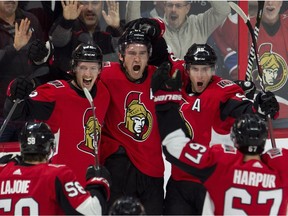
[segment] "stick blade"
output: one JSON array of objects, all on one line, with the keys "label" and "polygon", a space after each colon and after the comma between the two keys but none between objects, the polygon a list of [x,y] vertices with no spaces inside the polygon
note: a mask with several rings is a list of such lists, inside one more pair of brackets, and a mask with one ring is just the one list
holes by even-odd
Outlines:
[{"label": "stick blade", "polygon": [[247,21],[250,20],[249,18],[244,12],[236,3],[232,2],[228,2],[228,3],[233,10],[240,16],[241,16],[241,17],[245,23],[249,22]]}]

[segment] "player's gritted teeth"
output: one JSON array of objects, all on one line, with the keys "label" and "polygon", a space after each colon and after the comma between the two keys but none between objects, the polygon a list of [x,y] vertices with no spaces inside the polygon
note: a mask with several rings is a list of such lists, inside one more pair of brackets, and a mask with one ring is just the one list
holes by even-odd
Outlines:
[{"label": "player's gritted teeth", "polygon": [[133,68],[134,71],[139,71],[141,67],[139,66],[141,65],[134,65]]}]

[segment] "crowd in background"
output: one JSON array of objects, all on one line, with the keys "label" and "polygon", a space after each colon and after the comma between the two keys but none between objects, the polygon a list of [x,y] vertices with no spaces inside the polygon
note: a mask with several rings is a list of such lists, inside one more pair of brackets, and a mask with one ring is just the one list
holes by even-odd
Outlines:
[{"label": "crowd in background", "polygon": [[[188,105],[183,105],[181,109],[188,129],[187,136],[206,146],[212,145],[214,134],[206,134],[205,139],[200,130],[206,132],[213,128],[228,136],[234,119],[240,114],[257,112],[267,117],[262,106],[267,100],[277,107],[273,93],[265,95],[269,98],[262,98],[262,92],[258,93],[253,102],[254,94],[247,100],[243,101],[233,95],[246,93],[244,87],[240,88],[232,82],[238,80],[237,55],[238,50],[237,31],[230,31],[237,27],[237,21],[227,2],[209,1],[38,1],[1,1],[0,6],[0,106],[5,110],[5,114],[1,119],[1,124],[15,101],[21,100],[14,114],[15,119],[22,117],[44,121],[50,125],[52,132],[58,135],[59,143],[63,146],[68,143],[77,146],[77,153],[70,151],[71,155],[77,155],[72,162],[67,153],[68,146],[63,147],[57,146],[54,162],[67,164],[73,169],[83,185],[87,180],[83,169],[78,169],[80,156],[78,152],[91,154],[84,159],[82,166],[87,167],[94,159],[95,139],[100,142],[101,163],[110,171],[114,184],[108,185],[111,196],[108,206],[111,207],[116,200],[124,194],[137,194],[148,214],[162,214],[164,204],[164,214],[201,214],[206,192],[199,180],[195,180],[184,168],[173,167],[170,181],[166,189],[166,196],[164,202],[163,177],[164,167],[162,159],[162,150],[158,144],[164,142],[158,130],[159,111],[150,97],[150,81],[155,71],[166,73],[170,67],[161,63],[168,61],[182,72],[182,77],[186,82],[182,90]],[[288,26],[285,14],[287,3],[283,2],[267,1],[259,38],[261,51],[266,47],[267,53],[261,52],[260,59],[263,69],[263,80],[268,90],[275,93],[284,111],[280,111],[280,128],[285,125],[288,102],[284,89],[287,85],[288,71],[285,48],[272,44],[276,37],[286,46],[285,32]],[[195,114],[189,121],[190,110],[197,112],[197,101],[207,99],[207,108],[201,108],[204,115],[198,119],[208,118],[212,101],[217,118],[212,117],[205,122],[205,126],[194,125]],[[19,133],[25,122],[20,120],[11,120],[0,138],[1,142],[17,141]],[[83,91],[86,87],[91,94],[96,108],[97,124],[91,120],[92,110],[85,107],[89,105]],[[49,65],[49,76],[38,76],[35,69],[44,63]],[[254,83],[259,91],[259,80],[253,67]],[[147,24],[158,26],[151,31],[142,32]],[[205,62],[196,57],[201,51],[206,51]],[[216,98],[206,92],[218,90]],[[82,139],[82,128],[86,129],[82,143],[74,143]],[[77,130],[73,137],[69,134],[74,128],[77,123]],[[195,75],[197,70],[206,76],[200,78]],[[272,118],[277,118],[279,109],[275,109]],[[87,71],[95,73],[87,78]],[[41,56],[41,49],[45,50],[45,56]],[[125,100],[125,113],[121,111]],[[264,29],[267,35],[261,39]],[[223,77],[233,81],[221,81]],[[92,133],[97,125],[99,131]],[[256,9],[251,5],[251,14]],[[165,136],[169,134],[163,126]],[[83,104],[80,109],[75,104]],[[29,79],[33,74],[33,83]],[[73,107],[66,112],[66,107]],[[37,53],[33,53],[33,49],[37,49]],[[138,64],[133,67],[134,61]],[[220,89],[219,82],[224,90]]]}]

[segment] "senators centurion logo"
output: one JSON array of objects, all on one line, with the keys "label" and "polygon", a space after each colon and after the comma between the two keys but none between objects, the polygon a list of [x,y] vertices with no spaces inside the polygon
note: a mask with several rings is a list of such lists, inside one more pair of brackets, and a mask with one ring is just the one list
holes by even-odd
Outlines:
[{"label": "senators centurion logo", "polygon": [[126,96],[125,103],[125,110],[124,121],[118,124],[118,127],[120,131],[133,139],[137,141],[142,141],[146,140],[149,136],[151,132],[152,126],[152,116],[149,110],[147,110],[147,109],[143,103],[141,103],[140,97],[142,93],[138,92],[131,92]]},{"label": "senators centurion logo", "polygon": [[[262,77],[262,81],[266,91],[269,91],[274,92],[279,90],[286,84],[288,76],[287,75],[287,64],[285,60],[280,54],[273,51],[273,45],[269,43],[264,43],[259,47],[260,61],[260,65],[262,69],[263,74]],[[256,83],[257,88],[260,88],[259,85],[261,79],[260,78],[258,74],[258,70],[256,69],[255,69],[252,74],[254,83]]]},{"label": "senators centurion logo", "polygon": [[[84,135],[83,139],[77,146],[78,149],[86,153],[90,154],[94,156],[95,152],[95,145],[99,145],[98,144],[100,138],[101,130],[101,126],[96,118],[94,122],[94,118],[92,108],[88,108],[84,113],[83,118],[83,123]],[[95,131],[94,133],[94,129],[95,127]]]}]

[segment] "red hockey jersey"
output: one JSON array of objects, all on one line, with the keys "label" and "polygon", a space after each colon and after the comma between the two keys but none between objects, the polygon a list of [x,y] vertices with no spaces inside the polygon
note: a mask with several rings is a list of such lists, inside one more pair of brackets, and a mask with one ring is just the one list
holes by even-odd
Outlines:
[{"label": "red hockey jersey", "polygon": [[96,196],[91,197],[89,192],[86,192],[76,178],[75,174],[66,165],[47,164],[49,163],[34,165],[15,165],[14,162],[9,162],[8,164],[0,165],[0,215],[60,215],[69,214],[102,215],[102,209],[99,200]]},{"label": "red hockey jersey", "polygon": [[[288,15],[284,14],[280,14],[280,25],[273,28],[280,28],[276,31],[273,29],[269,29],[271,32],[266,31],[263,25],[260,26],[259,33],[258,42],[257,40],[260,65],[261,65],[263,73],[263,79],[264,85],[267,91],[272,91],[278,98],[276,99],[280,102],[280,107],[279,118],[274,122],[276,123],[277,121],[281,128],[287,128],[288,114],[288,97],[287,93],[288,83],[288,64],[287,66],[288,58],[288,40],[287,36],[288,32]],[[252,72],[254,82],[259,91],[260,89],[261,91],[257,67]],[[250,23],[255,24],[255,19],[252,19]],[[281,118],[283,122],[281,126],[281,124]],[[274,31],[274,34],[270,33]]]},{"label": "red hockey jersey", "polygon": [[287,161],[282,164],[275,159],[275,167],[269,159],[265,160],[261,160],[253,159],[244,161],[244,155],[233,146],[221,144],[216,144],[211,147],[194,142],[186,133],[186,127],[182,118],[179,112],[176,103],[173,107],[167,110],[157,112],[158,123],[162,139],[163,151],[168,161],[172,163],[180,169],[191,175],[196,177],[206,188],[213,203],[209,205],[213,208],[213,215],[279,215],[286,214],[287,208],[287,188],[288,184],[287,177]]},{"label": "red hockey jersey", "polygon": [[[183,94],[184,100],[185,100],[180,109],[182,116],[189,131],[190,136],[194,142],[200,143],[208,147],[214,144],[224,143],[232,145],[230,138],[230,130],[235,117],[246,111],[245,109],[252,111],[252,102],[245,97],[242,89],[232,81],[223,79],[217,76],[213,76],[211,82],[201,94]],[[172,178],[176,180],[192,180],[199,181],[176,167],[172,165]],[[222,107],[224,103],[228,101],[229,99],[229,104],[224,108]],[[244,107],[240,111],[236,107]]]},{"label": "red hockey jersey", "polygon": [[[52,163],[61,164],[65,164],[71,168],[75,173],[81,184],[85,184],[85,174],[88,166],[95,164],[94,149],[93,141],[94,137],[93,126],[93,114],[92,109],[88,100],[85,96],[83,91],[81,91],[71,86],[68,82],[61,80],[54,80],[38,87],[30,94],[29,99],[23,102],[29,109],[25,109],[29,116],[41,121],[45,121],[50,127],[56,138],[56,146],[54,154],[51,160]],[[94,94],[94,102],[95,106],[97,135],[96,140],[100,139],[100,131],[104,117],[103,110],[106,110],[106,107],[109,102],[107,96],[108,94],[103,87],[100,96],[96,90],[97,99],[96,101],[96,97]]]},{"label": "red hockey jersey", "polygon": [[[288,33],[288,18],[287,14],[281,14],[280,16],[279,23],[274,24],[273,26],[269,26],[265,29],[262,22],[259,31],[259,36],[257,42],[260,63],[263,73],[263,80],[265,88],[275,94],[280,105],[279,117],[273,122],[273,125],[275,136],[281,138],[286,136],[287,132],[288,98],[287,94],[288,80],[288,68],[287,64],[288,60],[288,40],[286,36]],[[233,54],[235,57],[238,50],[237,42],[237,13],[232,16],[229,16],[221,27],[220,27],[213,33],[213,37],[222,53],[224,56],[224,60],[228,66],[228,69],[232,71],[237,69],[237,59],[232,62]],[[256,85],[257,89],[261,91],[260,81],[256,64],[254,64],[252,72],[252,80]],[[257,21],[255,17],[250,20],[253,27]],[[251,37],[249,37],[248,50],[250,50],[251,42]]]},{"label": "red hockey jersey", "polygon": [[[185,171],[192,174],[202,172],[201,180],[209,193],[213,203],[214,211],[214,215],[285,215],[287,210],[287,168],[284,172],[279,169],[268,166],[264,162],[257,160],[251,160],[243,163],[243,154],[233,147],[218,144],[208,148],[200,144],[188,142],[186,145],[184,142],[177,142],[178,151],[171,145],[166,147],[170,154],[179,158],[183,164],[179,163],[178,166],[184,166]],[[166,143],[174,141],[170,140]]]},{"label": "red hockey jersey", "polygon": [[[107,98],[110,102],[105,119],[105,123],[103,126],[100,148],[100,159],[103,164],[107,157],[115,152],[120,146],[124,147],[128,156],[133,163],[140,171],[149,176],[156,177],[163,177],[164,173],[164,164],[162,154],[161,144],[157,121],[155,114],[155,105],[150,92],[151,77],[156,68],[153,66],[148,66],[147,71],[147,77],[143,82],[135,83],[128,80],[119,63],[106,63],[100,76],[100,82],[109,90],[109,96]],[[101,88],[99,85],[98,89],[101,93]]]}]

